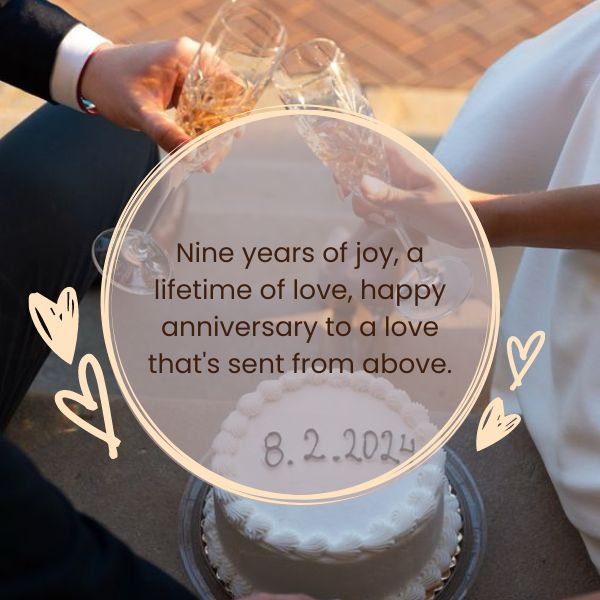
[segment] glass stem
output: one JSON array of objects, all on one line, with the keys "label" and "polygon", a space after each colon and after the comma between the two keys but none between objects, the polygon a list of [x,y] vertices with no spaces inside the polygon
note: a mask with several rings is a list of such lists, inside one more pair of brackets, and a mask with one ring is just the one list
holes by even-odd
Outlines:
[{"label": "glass stem", "polygon": [[157,203],[157,206],[153,212],[147,224],[144,228],[144,233],[151,234],[152,231],[157,222],[160,215],[166,203],[167,197],[168,199],[168,194],[163,194],[163,198]]},{"label": "glass stem", "polygon": [[[406,231],[401,225],[397,219],[395,224],[391,226],[392,229],[405,249],[405,251],[413,247],[413,243]],[[415,267],[421,281],[425,281],[431,279],[432,273],[421,263],[416,263]]]}]

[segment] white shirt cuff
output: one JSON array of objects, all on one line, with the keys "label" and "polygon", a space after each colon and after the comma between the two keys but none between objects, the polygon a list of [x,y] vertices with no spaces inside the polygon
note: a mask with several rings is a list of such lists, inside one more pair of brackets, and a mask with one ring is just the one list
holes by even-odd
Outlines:
[{"label": "white shirt cuff", "polygon": [[81,111],[77,91],[80,74],[90,54],[101,45],[110,42],[82,24],[78,24],[68,32],[59,45],[50,81],[50,93],[53,100],[57,103],[65,105]]}]

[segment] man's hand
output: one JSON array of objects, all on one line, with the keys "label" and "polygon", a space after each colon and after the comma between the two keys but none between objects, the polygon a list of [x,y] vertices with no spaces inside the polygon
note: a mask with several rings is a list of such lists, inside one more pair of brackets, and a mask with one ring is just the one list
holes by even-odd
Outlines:
[{"label": "man's hand", "polygon": [[184,37],[180,39],[125,46],[119,45],[103,45],[90,60],[81,80],[81,90],[83,97],[93,102],[101,115],[121,126],[142,131],[169,153],[191,138],[165,114],[166,110],[176,105],[190,64],[199,48],[199,43]]}]

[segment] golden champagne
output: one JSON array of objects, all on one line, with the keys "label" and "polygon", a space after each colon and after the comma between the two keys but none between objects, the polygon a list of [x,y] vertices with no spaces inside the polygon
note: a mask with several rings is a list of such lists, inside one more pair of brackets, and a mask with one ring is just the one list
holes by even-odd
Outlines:
[{"label": "golden champagne", "polygon": [[216,74],[201,81],[195,88],[187,84],[182,91],[177,110],[177,122],[188,135],[196,137],[211,129],[229,121],[242,113],[252,110],[257,102],[251,84],[229,74]]}]

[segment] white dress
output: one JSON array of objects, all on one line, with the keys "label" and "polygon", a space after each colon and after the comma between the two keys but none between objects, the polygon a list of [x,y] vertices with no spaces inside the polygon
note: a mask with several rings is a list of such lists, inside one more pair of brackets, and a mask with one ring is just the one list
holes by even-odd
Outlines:
[{"label": "white dress", "polygon": [[[459,181],[476,190],[505,193],[600,183],[600,0],[596,1],[536,38],[523,42],[491,67],[476,87],[436,153],[438,158]],[[569,519],[579,530],[596,567],[600,571],[600,252],[563,250],[526,249],[502,319],[497,364],[492,393],[510,402],[512,395],[508,388],[511,379],[506,358],[506,337],[516,335],[524,342],[535,330],[545,330],[547,343],[516,394],[527,426],[542,457]]]}]

